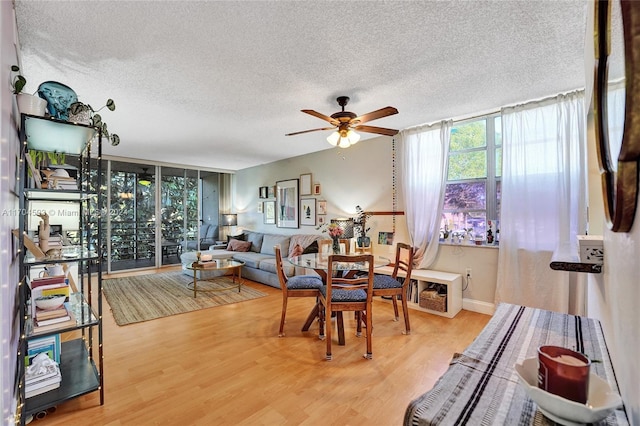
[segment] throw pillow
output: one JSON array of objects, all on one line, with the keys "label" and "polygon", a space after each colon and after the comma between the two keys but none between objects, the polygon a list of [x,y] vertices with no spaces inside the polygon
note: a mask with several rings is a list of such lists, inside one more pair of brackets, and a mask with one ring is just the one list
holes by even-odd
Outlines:
[{"label": "throw pillow", "polygon": [[302,254],[317,253],[318,253],[318,242],[317,240],[313,242],[308,246],[306,247],[302,253]]},{"label": "throw pillow", "polygon": [[227,242],[229,243],[231,240],[236,239],[234,240],[246,241],[246,235],[244,234],[238,234],[240,235],[233,236],[229,235],[228,237],[227,235]]},{"label": "throw pillow", "polygon": [[243,252],[247,252],[250,250],[251,246],[251,242],[238,240],[236,239],[231,239],[228,244],[227,249],[227,250],[232,251]]}]

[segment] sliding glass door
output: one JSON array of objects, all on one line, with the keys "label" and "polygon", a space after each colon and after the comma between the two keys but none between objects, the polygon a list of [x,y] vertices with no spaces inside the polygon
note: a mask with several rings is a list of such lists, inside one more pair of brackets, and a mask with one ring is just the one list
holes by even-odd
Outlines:
[{"label": "sliding glass door", "polygon": [[154,166],[114,161],[110,161],[109,219],[106,225],[108,264],[108,272],[155,266],[155,213],[156,207]]},{"label": "sliding glass door", "polygon": [[197,230],[198,216],[198,171],[167,167],[161,167],[160,210],[160,222],[159,261],[161,265],[167,265],[179,263],[182,250],[186,245],[187,237]]},{"label": "sliding glass door", "polygon": [[172,167],[133,163],[111,160],[106,163],[105,174],[109,183],[104,200],[109,213],[103,220],[104,236],[103,244],[106,264],[104,270],[110,272],[179,264],[181,253],[186,250],[194,250],[205,236],[199,234],[200,225],[206,223],[211,225],[213,238],[217,238],[219,200],[218,181],[219,173]]}]

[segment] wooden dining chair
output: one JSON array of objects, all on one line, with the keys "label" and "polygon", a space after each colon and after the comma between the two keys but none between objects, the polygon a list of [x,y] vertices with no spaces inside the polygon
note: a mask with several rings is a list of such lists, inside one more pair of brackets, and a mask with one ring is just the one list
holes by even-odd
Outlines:
[{"label": "wooden dining chair", "polygon": [[390,296],[392,300],[395,316],[397,322],[399,318],[397,300],[399,296],[402,306],[405,324],[405,330],[403,334],[410,334],[410,329],[409,314],[407,300],[407,292],[410,281],[411,273],[413,265],[414,248],[406,243],[396,243],[396,250],[395,264],[392,275],[375,274],[373,282],[373,296]]},{"label": "wooden dining chair", "polygon": [[[288,298],[291,297],[313,297],[317,301],[320,290],[323,286],[323,281],[319,276],[313,275],[296,275],[289,278],[284,271],[283,262],[280,246],[274,246],[276,267],[283,299],[280,325],[279,330],[279,337],[285,336],[284,327]],[[320,325],[321,335],[322,335],[324,327],[322,323]]]},{"label": "wooden dining chair", "polygon": [[[357,336],[361,336],[362,318],[366,318],[366,351],[365,358],[372,359],[372,344],[371,333],[373,274],[374,261],[373,254],[356,256],[340,255],[330,255],[328,259],[327,283],[320,291],[320,315],[322,319],[321,324],[326,323],[326,359],[331,360],[332,331],[331,320],[332,313],[336,311],[336,322],[339,328],[343,323],[342,311],[356,311]],[[368,275],[343,276],[333,272],[338,272],[336,267],[338,262],[363,262],[368,268]]]}]

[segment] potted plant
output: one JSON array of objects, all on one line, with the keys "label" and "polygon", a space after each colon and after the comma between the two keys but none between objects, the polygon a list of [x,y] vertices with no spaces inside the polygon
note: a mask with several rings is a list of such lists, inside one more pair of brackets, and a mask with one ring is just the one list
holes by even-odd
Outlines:
[{"label": "potted plant", "polygon": [[[26,84],[26,78],[20,74],[16,74],[13,78],[11,84],[12,91],[16,96],[19,111],[22,113],[38,116],[44,116],[47,104],[47,101],[37,96],[25,93],[21,93]],[[11,65],[11,71],[15,73],[21,71],[17,65]]]},{"label": "potted plant", "polygon": [[110,111],[115,111],[115,103],[112,99],[108,99],[105,105],[95,111],[91,105],[80,102],[75,102],[70,105],[69,110],[69,120],[86,124],[88,124],[101,129],[104,137],[111,142],[114,147],[120,144],[120,137],[116,134],[110,134],[107,128],[107,124],[103,122],[101,116],[97,113],[106,107]]},{"label": "potted plant", "polygon": [[372,216],[367,213],[358,205],[356,208],[356,216],[354,219],[354,228],[359,235],[357,238],[357,243],[358,247],[370,247],[370,238],[367,234],[370,229],[371,228],[366,226],[366,221]]}]

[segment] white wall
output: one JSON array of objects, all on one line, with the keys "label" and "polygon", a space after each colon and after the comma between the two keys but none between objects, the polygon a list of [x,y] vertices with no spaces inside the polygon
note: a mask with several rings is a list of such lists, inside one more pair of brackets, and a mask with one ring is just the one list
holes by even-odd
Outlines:
[{"label": "white wall", "polygon": [[[274,225],[264,225],[262,215],[258,210],[258,187],[274,185],[276,181],[298,178],[302,174],[311,173],[313,182],[321,184],[321,195],[314,197],[327,201],[327,222],[332,218],[355,216],[357,204],[367,211],[393,211],[392,192],[392,139],[388,137],[376,137],[359,143],[347,149],[332,148],[322,151],[238,171],[235,177],[235,210],[238,214],[238,226],[233,232],[238,232],[243,229],[289,234],[304,233],[311,234],[320,232],[313,226],[302,226],[298,229],[278,228]],[[463,274],[468,266],[473,272],[470,287],[463,292],[464,308],[492,314],[497,272],[497,248],[479,247],[467,245],[442,245],[432,269]],[[367,223],[371,228],[369,234],[373,242],[373,250],[375,254],[394,257],[393,246],[377,244],[378,232],[393,232],[393,216],[373,216]],[[395,241],[410,242],[404,215],[398,215],[395,220],[396,232]],[[400,166],[396,163],[397,187],[397,211],[404,211]]]},{"label": "white wall", "polygon": [[0,217],[0,256],[1,262],[0,275],[0,383],[2,387],[2,395],[0,399],[1,424],[14,424],[16,401],[14,397],[17,348],[19,332],[16,312],[18,273],[15,242],[10,230],[18,228],[18,204],[15,192],[15,183],[18,140],[15,120],[14,97],[9,88],[8,83],[11,79],[10,70],[11,65],[17,64],[14,34],[16,27],[12,4],[8,1],[0,1],[0,167],[0,202],[2,213]]}]

